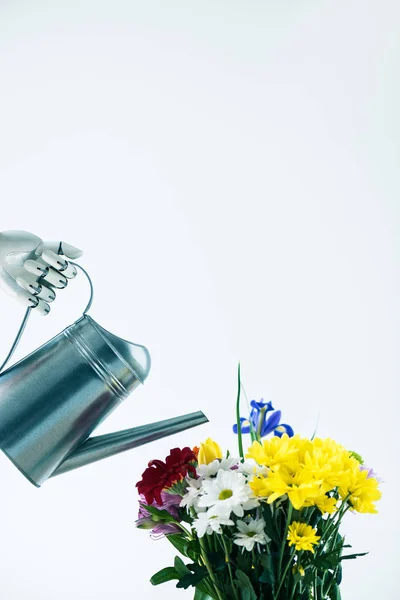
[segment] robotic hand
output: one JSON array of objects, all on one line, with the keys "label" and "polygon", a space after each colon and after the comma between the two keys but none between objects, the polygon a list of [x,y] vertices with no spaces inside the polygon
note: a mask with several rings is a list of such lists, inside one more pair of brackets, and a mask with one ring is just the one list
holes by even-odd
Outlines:
[{"label": "robotic hand", "polygon": [[47,315],[50,311],[49,302],[53,302],[56,296],[55,289],[62,289],[66,287],[69,279],[73,279],[77,273],[77,269],[64,258],[76,259],[82,255],[82,251],[72,245],[62,242],[44,242],[37,236],[28,232],[20,231],[7,231],[0,233],[0,287],[25,305],[32,308],[41,315]]}]

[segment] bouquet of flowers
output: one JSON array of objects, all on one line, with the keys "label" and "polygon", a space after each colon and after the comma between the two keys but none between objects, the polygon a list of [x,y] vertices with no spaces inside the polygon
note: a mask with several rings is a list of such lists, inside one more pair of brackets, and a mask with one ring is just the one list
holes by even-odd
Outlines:
[{"label": "bouquet of flowers", "polygon": [[[356,558],[362,554],[347,553],[349,547],[340,533],[340,524],[346,512],[376,513],[375,502],[380,498],[379,481],[371,469],[365,467],[360,456],[332,440],[315,437],[308,439],[295,435],[291,427],[280,423],[281,412],[273,409],[271,402],[252,401],[249,419],[240,418],[240,370],[237,406],[237,422],[234,429],[238,436],[239,455],[235,457],[228,452],[224,453],[216,442],[209,438],[198,447],[173,448],[165,461],[152,460],[137,484],[140,500],[138,527],[151,530],[152,537],[165,537],[188,562],[176,555],[173,566],[164,568],[150,579],[153,585],[176,579],[178,588],[194,587],[194,600],[328,600],[339,600],[343,560]],[[251,444],[244,453],[242,435],[250,434]]]}]

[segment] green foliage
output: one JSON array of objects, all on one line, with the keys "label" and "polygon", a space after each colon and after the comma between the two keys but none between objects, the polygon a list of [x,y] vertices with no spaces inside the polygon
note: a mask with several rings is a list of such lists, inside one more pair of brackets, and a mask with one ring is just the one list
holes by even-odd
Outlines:
[{"label": "green foliage", "polygon": [[199,565],[195,563],[192,563],[186,566],[188,572],[185,574],[180,576],[179,581],[176,587],[186,589],[191,586],[196,587],[208,574],[206,567]]},{"label": "green foliage", "polygon": [[258,600],[251,582],[249,578],[244,572],[240,570],[236,570],[236,578],[235,582],[238,584],[238,588],[240,592],[240,600]]},{"label": "green foliage", "polygon": [[262,506],[262,516],[266,524],[266,531],[268,531],[268,534],[271,539],[277,546],[280,545],[281,535],[279,517],[280,510],[277,508],[275,513],[271,512],[273,511],[271,504],[264,503]]},{"label": "green foliage", "polygon": [[156,573],[151,577],[150,582],[154,585],[158,585],[175,579],[179,579],[179,575],[174,567],[167,567],[162,569]]},{"label": "green foliage", "polygon": [[242,435],[241,427],[240,414],[240,403],[241,385],[240,366],[239,362],[238,367],[237,379],[238,385],[236,405],[236,419],[238,430],[238,444],[239,456],[244,460],[244,455]]},{"label": "green foliage", "polygon": [[174,560],[174,566],[178,574],[179,578],[184,577],[191,574],[189,573],[191,573],[189,569],[185,564],[180,557],[176,556]]},{"label": "green foliage", "polygon": [[262,574],[259,578],[260,582],[268,585],[274,588],[276,579],[275,575],[275,571],[273,557],[271,554],[265,554],[260,557],[260,562],[263,568]]},{"label": "green foliage", "polygon": [[339,587],[340,586],[335,583],[332,587],[331,591],[329,593],[329,597],[328,595],[329,600],[341,600],[341,595]]},{"label": "green foliage", "polygon": [[166,510],[157,508],[153,506],[142,504],[142,505],[151,515],[152,521],[156,522],[169,523],[176,523],[176,519]]},{"label": "green foliage", "polygon": [[[186,589],[191,586],[198,588],[198,594],[205,593],[204,587],[200,585],[202,581],[207,575],[207,568],[196,563],[193,563],[186,565],[180,557],[176,556],[174,562],[174,566],[165,568],[159,571],[151,577],[151,582],[153,585],[157,585],[176,579],[178,580],[176,587]],[[209,597],[206,593],[205,598]]]},{"label": "green foliage", "polygon": [[200,549],[199,544],[197,540],[193,540],[189,541],[183,535],[177,534],[170,534],[166,536],[168,540],[181,554],[190,559],[194,561],[197,561],[200,555]]},{"label": "green foliage", "polygon": [[207,593],[202,591],[198,588],[196,588],[194,598],[193,600],[212,600],[212,597],[208,594]]},{"label": "green foliage", "polygon": [[367,555],[368,553],[369,552],[366,552],[362,553],[353,553],[355,554],[341,556],[340,560],[354,559],[358,557]]},{"label": "green foliage", "polygon": [[[315,553],[304,551],[294,552],[287,545],[283,547],[281,566],[279,571],[280,555],[288,514],[288,500],[270,505],[264,502],[257,510],[259,516],[264,518],[270,540],[267,545],[250,552],[234,544],[229,528],[224,528],[224,544],[219,534],[206,535],[201,541],[197,537],[193,538],[183,530],[181,534],[172,534],[165,536],[178,552],[189,561],[186,563],[177,555],[172,566],[161,570],[151,578],[151,584],[156,585],[173,580],[177,580],[176,587],[180,589],[194,588],[194,600],[289,600],[309,600],[316,598],[323,600],[341,600],[339,588],[342,576],[342,562],[362,556],[367,553],[350,553],[343,555],[343,549],[351,548],[339,533],[338,528],[331,519],[321,519],[319,511],[313,507],[304,508],[302,512],[293,510],[293,519],[303,519],[315,525],[324,542],[315,548]],[[174,521],[164,511],[150,506],[152,517],[161,520]],[[207,567],[204,562],[205,553],[208,561]]]}]

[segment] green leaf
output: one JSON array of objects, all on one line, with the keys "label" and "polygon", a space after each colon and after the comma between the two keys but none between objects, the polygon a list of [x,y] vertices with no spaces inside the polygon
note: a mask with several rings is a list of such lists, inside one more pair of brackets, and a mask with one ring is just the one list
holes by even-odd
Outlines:
[{"label": "green leaf", "polygon": [[246,573],[250,572],[252,565],[252,553],[248,552],[243,553],[239,552],[234,559],[236,564],[236,568]]},{"label": "green leaf", "polygon": [[193,600],[213,600],[211,596],[210,596],[206,593],[202,591],[198,588],[196,588],[194,598]]},{"label": "green leaf", "polygon": [[197,540],[192,540],[190,541],[185,538],[183,534],[170,534],[166,536],[166,537],[171,544],[182,554],[186,557],[191,559],[192,561],[197,562],[201,552],[199,545]]},{"label": "green leaf", "polygon": [[337,584],[334,584],[329,594],[329,596],[330,600],[341,600],[341,595],[339,587]]},{"label": "green leaf", "polygon": [[360,454],[354,451],[350,451],[350,457],[354,457],[360,464],[364,464],[364,461]]},{"label": "green leaf", "polygon": [[353,553],[355,554],[341,556],[340,560],[353,559],[358,558],[356,557],[364,556],[368,554],[369,554],[369,552],[366,552],[362,553]]},{"label": "green leaf", "polygon": [[262,515],[266,523],[265,530],[270,538],[276,545],[280,545],[281,541],[280,536],[280,532],[278,529],[278,525],[276,516],[272,512],[272,506],[266,503],[262,503]]},{"label": "green leaf", "polygon": [[179,578],[180,579],[188,574],[192,573],[191,572],[187,566],[182,560],[179,556],[176,556],[174,560],[174,567],[178,574]]},{"label": "green leaf", "polygon": [[156,573],[151,577],[150,582],[154,585],[158,585],[163,583],[169,581],[176,579],[179,579],[179,575],[174,567],[167,567],[162,569]]},{"label": "green leaf", "polygon": [[236,418],[238,430],[238,447],[240,458],[244,459],[243,443],[242,436],[240,416],[240,396],[241,388],[240,367],[240,363],[238,363],[238,387],[236,405]]},{"label": "green leaf", "polygon": [[320,570],[330,569],[334,569],[338,564],[340,560],[340,556],[336,551],[331,553],[324,554],[314,559],[313,563],[315,567]]},{"label": "green leaf", "polygon": [[274,566],[271,554],[266,554],[261,556],[260,561],[263,568],[262,576],[258,579],[262,583],[269,584],[272,588],[275,584],[275,577]]},{"label": "green leaf", "polygon": [[196,590],[205,594],[205,597],[207,598],[209,597],[214,598],[216,597],[210,594],[209,584],[206,579],[205,577],[203,580],[199,582],[196,586]]},{"label": "green leaf", "polygon": [[336,584],[339,586],[342,580],[342,568],[341,564],[339,564],[335,575]]},{"label": "green leaf", "polygon": [[179,583],[178,581],[177,587],[186,589],[191,586],[196,587],[208,574],[206,567],[194,563],[187,566],[189,567],[188,571],[190,572],[179,578]]},{"label": "green leaf", "polygon": [[[208,557],[212,566],[214,571],[217,572],[224,571],[226,567],[225,554],[220,551],[216,551],[218,552],[208,552]],[[228,546],[230,544],[229,540],[226,540]]]},{"label": "green leaf", "polygon": [[171,523],[177,521],[167,510],[163,509],[159,509],[153,506],[142,504],[142,506],[151,514],[153,522]]},{"label": "green leaf", "polygon": [[257,597],[255,593],[251,582],[248,576],[244,572],[240,570],[236,570],[236,579],[235,581],[238,585],[240,592],[240,596],[241,600],[257,600]]},{"label": "green leaf", "polygon": [[188,545],[189,543],[185,538],[183,534],[170,534],[166,536],[168,540],[179,552],[185,556],[189,556],[187,555]]}]

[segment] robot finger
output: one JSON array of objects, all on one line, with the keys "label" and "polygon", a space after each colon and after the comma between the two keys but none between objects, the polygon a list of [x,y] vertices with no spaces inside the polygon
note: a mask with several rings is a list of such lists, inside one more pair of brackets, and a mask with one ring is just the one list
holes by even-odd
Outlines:
[{"label": "robot finger", "polygon": [[36,307],[34,308],[35,312],[36,312],[43,316],[47,315],[50,311],[50,306],[44,300],[38,299],[38,303]]},{"label": "robot finger", "polygon": [[34,275],[28,272],[22,277],[17,277],[17,282],[21,287],[29,292],[33,295],[47,302],[53,302],[56,297],[54,290],[44,284],[43,279],[38,280]]},{"label": "robot finger", "polygon": [[62,255],[66,256],[71,259],[76,259],[83,255],[83,251],[76,247],[65,242],[60,241],[56,242],[43,242],[38,245],[35,252],[37,256],[41,255],[45,250],[49,250],[53,252],[57,255]]},{"label": "robot finger", "polygon": [[34,309],[37,313],[41,315],[47,315],[50,311],[50,306],[44,301],[33,295],[21,288],[19,290],[15,290],[13,294],[16,299],[22,304],[27,307]]},{"label": "robot finger", "polygon": [[61,289],[65,288],[68,284],[68,280],[58,271],[47,265],[43,261],[37,260],[30,260],[25,261],[24,266],[27,271],[35,275],[41,279],[44,279],[47,283],[56,288]]},{"label": "robot finger", "polygon": [[62,275],[69,279],[73,279],[77,274],[77,270],[74,265],[69,264],[69,262],[60,256],[56,254],[50,250],[46,250],[42,253],[41,257],[44,261],[55,269],[62,273]]}]

